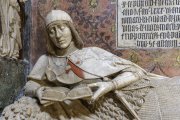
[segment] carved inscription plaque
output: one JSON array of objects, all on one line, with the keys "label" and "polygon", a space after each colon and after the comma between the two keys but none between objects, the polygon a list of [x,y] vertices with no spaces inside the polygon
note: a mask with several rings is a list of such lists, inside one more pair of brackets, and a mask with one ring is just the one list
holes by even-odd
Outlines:
[{"label": "carved inscription plaque", "polygon": [[118,0],[117,9],[117,47],[120,48],[176,48],[180,47],[180,0]]}]

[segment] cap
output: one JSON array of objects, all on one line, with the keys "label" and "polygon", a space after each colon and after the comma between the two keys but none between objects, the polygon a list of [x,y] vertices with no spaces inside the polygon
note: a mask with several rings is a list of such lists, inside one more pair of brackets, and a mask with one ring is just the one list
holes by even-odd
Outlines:
[{"label": "cap", "polygon": [[52,10],[52,11],[47,14],[49,15],[47,15],[45,20],[46,22],[46,26],[52,22],[60,20],[69,21],[72,23],[72,20],[69,14],[64,11],[60,10]]}]

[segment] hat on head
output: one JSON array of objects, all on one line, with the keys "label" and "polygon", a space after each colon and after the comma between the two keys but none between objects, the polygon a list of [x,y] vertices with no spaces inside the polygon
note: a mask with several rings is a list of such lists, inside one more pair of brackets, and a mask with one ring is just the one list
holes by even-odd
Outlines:
[{"label": "hat on head", "polygon": [[72,23],[72,20],[69,14],[64,11],[60,10],[52,10],[52,11],[47,14],[49,15],[47,15],[45,20],[46,22],[46,26],[52,22],[60,20],[68,21]]}]

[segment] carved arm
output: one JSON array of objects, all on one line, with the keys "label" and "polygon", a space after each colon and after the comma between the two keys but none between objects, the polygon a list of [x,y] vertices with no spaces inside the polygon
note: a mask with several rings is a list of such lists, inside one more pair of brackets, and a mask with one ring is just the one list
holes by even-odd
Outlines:
[{"label": "carved arm", "polygon": [[40,84],[31,80],[29,80],[26,84],[24,88],[25,90],[25,95],[33,97],[38,97],[36,96],[36,92],[38,89],[39,88],[42,86]]},{"label": "carved arm", "polygon": [[143,71],[139,70],[135,71],[137,72],[125,72],[121,74],[116,77],[111,81],[113,84],[115,90],[118,89],[122,88],[136,81],[141,79],[145,74]]}]

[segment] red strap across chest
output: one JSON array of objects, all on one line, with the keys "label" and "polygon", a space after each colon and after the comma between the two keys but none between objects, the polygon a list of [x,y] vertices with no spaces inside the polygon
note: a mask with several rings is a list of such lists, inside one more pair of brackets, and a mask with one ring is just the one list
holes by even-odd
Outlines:
[{"label": "red strap across chest", "polygon": [[84,79],[84,73],[83,75],[84,71],[78,67],[69,60],[68,59],[68,64],[72,67],[70,69],[79,77],[83,79]]}]

